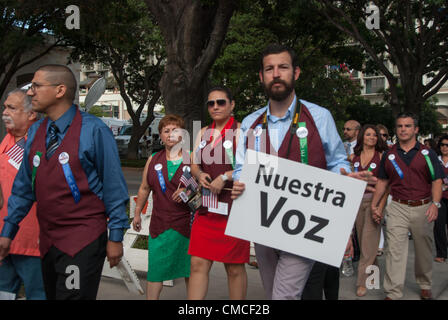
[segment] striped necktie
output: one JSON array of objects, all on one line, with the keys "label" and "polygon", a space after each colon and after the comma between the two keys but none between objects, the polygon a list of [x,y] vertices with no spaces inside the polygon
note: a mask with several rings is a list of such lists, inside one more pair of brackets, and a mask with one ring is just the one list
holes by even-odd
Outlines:
[{"label": "striped necktie", "polygon": [[49,141],[46,152],[46,156],[47,160],[53,155],[54,151],[58,148],[59,144],[57,133],[58,133],[58,129],[54,122],[52,122],[49,127],[48,133],[49,135]]}]

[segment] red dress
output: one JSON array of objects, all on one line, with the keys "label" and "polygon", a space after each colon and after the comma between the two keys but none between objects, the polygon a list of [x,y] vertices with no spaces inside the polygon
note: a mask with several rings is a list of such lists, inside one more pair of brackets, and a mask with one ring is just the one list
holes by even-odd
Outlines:
[{"label": "red dress", "polygon": [[[224,232],[227,224],[228,216],[211,212],[205,207],[201,207],[193,222],[190,238],[190,244],[188,253],[193,256],[197,256],[208,260],[217,261],[225,263],[245,263],[249,262],[250,248],[250,242],[240,239],[225,235]],[[228,171],[233,170],[232,161],[228,156],[224,147],[224,142],[227,147],[232,149],[233,158],[235,157],[236,145],[235,137],[228,131],[226,135],[225,130],[232,129],[234,133],[237,128],[237,123],[232,117],[221,132],[221,136],[213,142],[210,130],[206,130],[202,136],[203,146],[194,151],[198,153],[198,159],[202,159],[200,166],[202,171],[209,174],[212,180]],[[228,207],[228,213],[230,213],[232,202],[230,197],[231,191],[227,190],[222,190],[218,197],[218,201],[227,203]],[[234,182],[226,181],[224,188],[232,188]],[[215,160],[210,165],[210,161],[204,161],[205,157],[210,157]],[[207,128],[212,130],[215,124],[213,124]]]}]

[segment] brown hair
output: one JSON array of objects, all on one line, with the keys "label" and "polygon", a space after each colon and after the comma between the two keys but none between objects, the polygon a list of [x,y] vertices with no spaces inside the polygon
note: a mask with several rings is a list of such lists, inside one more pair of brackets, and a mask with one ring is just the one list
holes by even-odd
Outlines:
[{"label": "brown hair", "polygon": [[160,120],[158,127],[159,134],[160,134],[163,128],[168,125],[171,124],[177,125],[180,128],[185,129],[185,124],[183,118],[180,117],[180,116],[173,114],[169,114],[165,116]]},{"label": "brown hair", "polygon": [[387,150],[388,150],[388,148],[386,142],[381,138],[378,127],[374,125],[370,124],[365,124],[361,129],[358,135],[357,139],[357,143],[354,149],[354,155],[359,156],[363,150],[364,144],[364,135],[367,129],[369,129],[369,128],[374,130],[377,136],[377,142],[375,146],[376,151],[381,153]]}]

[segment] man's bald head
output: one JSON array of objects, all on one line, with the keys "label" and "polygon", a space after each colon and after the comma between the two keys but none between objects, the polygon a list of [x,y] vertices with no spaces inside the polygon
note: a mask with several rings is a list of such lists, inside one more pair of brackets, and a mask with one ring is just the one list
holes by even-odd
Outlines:
[{"label": "man's bald head", "polygon": [[360,129],[361,129],[361,126],[359,122],[355,120],[349,120],[345,123],[344,127],[344,131],[343,132],[344,138],[350,142],[356,140],[358,134]]},{"label": "man's bald head", "polygon": [[77,84],[76,79],[71,69],[64,65],[50,64],[39,67],[36,71],[41,71],[45,72],[44,74],[45,78],[49,83],[56,84],[60,84],[64,85],[67,89],[65,95],[68,101],[71,103],[73,102],[76,96]]}]

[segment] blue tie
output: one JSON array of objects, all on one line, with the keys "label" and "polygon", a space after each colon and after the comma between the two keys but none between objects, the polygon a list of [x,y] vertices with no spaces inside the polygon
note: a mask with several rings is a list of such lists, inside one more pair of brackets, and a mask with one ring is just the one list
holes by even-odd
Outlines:
[{"label": "blue tie", "polygon": [[58,133],[58,129],[54,122],[52,122],[49,127],[48,133],[49,135],[49,142],[47,147],[46,156],[47,160],[50,158],[58,147],[59,145],[57,133]]}]

